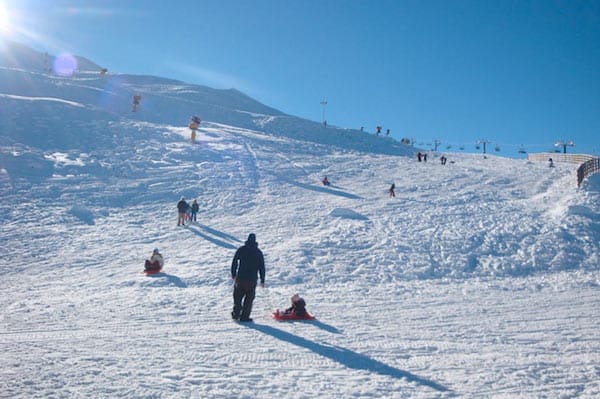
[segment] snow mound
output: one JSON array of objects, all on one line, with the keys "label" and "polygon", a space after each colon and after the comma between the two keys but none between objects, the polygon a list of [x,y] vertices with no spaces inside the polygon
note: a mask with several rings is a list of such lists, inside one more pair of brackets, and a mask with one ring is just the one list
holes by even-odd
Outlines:
[{"label": "snow mound", "polygon": [[95,225],[95,220],[94,213],[90,210],[84,206],[76,205],[70,208],[69,213],[88,225]]},{"label": "snow mound", "polygon": [[346,208],[334,208],[329,214],[330,216],[335,217],[346,219],[359,220],[368,220],[368,217],[350,209]]}]

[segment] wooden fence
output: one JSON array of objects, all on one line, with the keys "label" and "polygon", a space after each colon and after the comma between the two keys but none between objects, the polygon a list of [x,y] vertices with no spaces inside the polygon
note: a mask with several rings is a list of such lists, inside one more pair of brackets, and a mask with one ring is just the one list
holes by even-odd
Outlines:
[{"label": "wooden fence", "polygon": [[528,154],[528,160],[535,161],[540,161],[547,162],[551,159],[555,162],[565,162],[578,164],[580,165],[577,170],[577,185],[580,186],[584,179],[590,175],[599,171],[600,169],[600,158],[586,154],[575,154],[553,153],[534,153],[532,154]]},{"label": "wooden fence", "polygon": [[594,158],[585,162],[578,167],[577,171],[577,175],[578,187],[580,186],[584,179],[590,175],[599,171],[600,169],[600,158]]},{"label": "wooden fence", "polygon": [[551,157],[554,162],[564,162],[580,164],[592,159],[597,159],[594,156],[586,154],[569,154],[559,153],[545,152],[543,153],[534,153],[528,154],[528,160],[535,161],[542,161],[547,162]]}]

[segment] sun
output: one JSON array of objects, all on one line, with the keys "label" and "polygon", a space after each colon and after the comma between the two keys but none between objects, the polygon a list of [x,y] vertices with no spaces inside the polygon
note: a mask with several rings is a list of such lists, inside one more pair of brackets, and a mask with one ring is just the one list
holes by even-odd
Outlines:
[{"label": "sun", "polygon": [[10,30],[10,20],[8,11],[4,5],[4,4],[0,2],[0,33],[8,33]]}]

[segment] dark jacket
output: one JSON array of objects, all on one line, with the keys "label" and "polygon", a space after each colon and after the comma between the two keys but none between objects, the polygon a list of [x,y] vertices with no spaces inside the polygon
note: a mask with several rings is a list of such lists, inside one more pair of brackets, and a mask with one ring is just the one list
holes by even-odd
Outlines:
[{"label": "dark jacket", "polygon": [[306,308],[305,310],[306,305],[305,301],[301,298],[299,301],[293,302],[291,307],[285,310],[285,313],[292,313],[292,312],[300,316],[302,316],[306,314]]},{"label": "dark jacket", "polygon": [[184,200],[180,200],[177,204],[178,212],[181,213],[186,213],[188,205],[186,201]]},{"label": "dark jacket", "polygon": [[264,259],[262,251],[258,248],[258,244],[254,241],[246,241],[245,245],[239,248],[236,252],[232,262],[231,271],[232,278],[237,278],[241,280],[256,282],[259,274],[261,283],[264,283],[265,279],[265,270]]},{"label": "dark jacket", "polygon": [[192,212],[197,212],[199,211],[199,207],[198,203],[192,203],[191,208]]}]

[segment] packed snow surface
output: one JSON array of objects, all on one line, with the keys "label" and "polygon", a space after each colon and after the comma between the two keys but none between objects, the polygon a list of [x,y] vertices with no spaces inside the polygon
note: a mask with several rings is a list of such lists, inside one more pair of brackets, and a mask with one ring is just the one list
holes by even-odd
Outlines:
[{"label": "packed snow surface", "polygon": [[[82,71],[72,76],[58,76],[36,67],[32,53],[20,69],[16,62],[0,64],[0,264],[3,305],[0,311],[0,397],[45,398],[49,397],[332,398],[568,398],[600,397],[599,178],[593,176],[577,189],[574,165],[536,163],[479,154],[446,154],[449,163],[443,167],[433,152],[427,162],[417,162],[413,149],[389,139],[318,124],[280,113],[235,91],[220,91],[159,78]],[[240,325],[229,318],[232,302],[231,259],[250,232],[256,233],[267,267],[266,288],[257,290],[252,323]],[[300,293],[317,321],[277,322],[270,318],[273,309],[287,307],[291,294]],[[178,228],[175,203],[183,196],[200,202],[198,221]],[[165,269],[156,276],[144,276],[142,264],[156,246],[165,256]],[[203,120],[194,143],[190,141],[189,118],[197,113]],[[131,96],[139,92],[143,97],[138,112],[132,112]],[[325,187],[319,182],[326,174],[333,185]],[[394,182],[396,198],[387,193]]]}]

